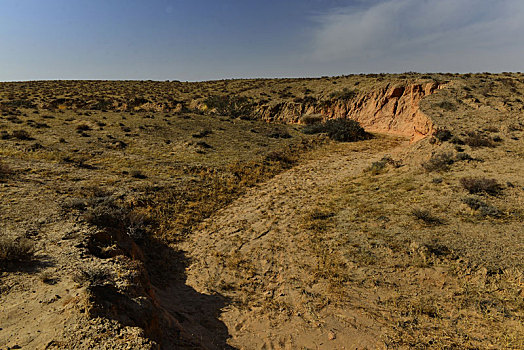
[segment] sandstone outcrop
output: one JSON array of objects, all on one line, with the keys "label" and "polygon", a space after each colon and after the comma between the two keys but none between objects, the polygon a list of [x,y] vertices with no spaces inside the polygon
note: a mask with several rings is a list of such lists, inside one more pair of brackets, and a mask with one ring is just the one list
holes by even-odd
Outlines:
[{"label": "sandstone outcrop", "polygon": [[424,97],[433,93],[442,87],[437,83],[428,83],[426,84],[415,84],[404,86],[387,86],[368,92],[363,92],[348,100],[340,99],[325,100],[305,103],[285,102],[274,105],[262,105],[257,108],[256,113],[259,118],[268,121],[275,121],[287,123],[300,123],[302,117],[310,115],[321,115],[323,119],[348,118],[356,120],[368,131],[389,133],[409,137],[414,141],[432,133],[435,129],[434,122],[419,109],[419,103]]}]

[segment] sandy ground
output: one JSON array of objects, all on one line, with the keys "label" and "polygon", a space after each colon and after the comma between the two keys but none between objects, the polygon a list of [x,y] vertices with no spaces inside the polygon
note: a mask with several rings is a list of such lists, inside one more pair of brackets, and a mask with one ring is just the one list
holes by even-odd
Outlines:
[{"label": "sandy ground", "polygon": [[313,256],[308,256],[307,231],[301,228],[303,215],[318,204],[318,199],[327,196],[337,182],[359,175],[374,161],[381,159],[386,154],[393,154],[403,149],[408,142],[390,138],[381,138],[360,143],[337,145],[335,149],[279,175],[267,182],[251,189],[248,193],[206,221],[183,247],[193,261],[187,271],[188,275],[187,283],[200,293],[212,293],[218,291],[230,299],[230,304],[223,311],[220,318],[226,325],[230,335],[229,344],[239,349],[293,349],[302,347],[316,349],[344,349],[383,348],[383,343],[379,340],[380,326],[356,305],[347,305],[343,308],[329,305],[312,305],[310,296],[328,287],[319,281],[312,280],[301,283],[302,279],[309,275],[307,271],[317,263]]}]

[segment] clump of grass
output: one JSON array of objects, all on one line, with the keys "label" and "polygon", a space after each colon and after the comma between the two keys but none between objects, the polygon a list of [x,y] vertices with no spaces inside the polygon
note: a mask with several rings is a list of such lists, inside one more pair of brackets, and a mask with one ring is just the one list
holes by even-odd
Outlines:
[{"label": "clump of grass", "polygon": [[75,273],[72,277],[74,282],[80,285],[84,286],[88,286],[103,285],[109,282],[111,282],[112,278],[112,274],[106,269],[98,267],[92,267],[94,268],[89,268],[81,270]]},{"label": "clump of grass", "polygon": [[422,164],[422,166],[425,170],[429,172],[438,171],[448,171],[450,167],[454,162],[455,160],[452,152],[444,152],[438,153],[433,155],[428,161]]},{"label": "clump of grass", "polygon": [[502,192],[502,187],[495,179],[491,179],[479,177],[475,178],[476,177],[464,177],[460,179],[460,184],[471,194],[485,193],[493,196],[498,195]]},{"label": "clump of grass", "polygon": [[380,173],[385,169],[388,164],[397,167],[401,166],[401,162],[393,160],[390,156],[385,156],[380,160],[372,163],[366,170],[367,171],[371,173],[372,175],[376,175]]},{"label": "clump of grass", "polygon": [[430,226],[443,224],[443,222],[441,219],[435,216],[428,210],[418,208],[414,208],[411,212],[411,215],[415,217],[416,219],[421,221]]},{"label": "clump of grass", "polygon": [[62,208],[66,210],[70,210],[71,209],[83,211],[87,209],[87,204],[86,200],[79,198],[66,198],[61,204]]},{"label": "clump of grass", "polygon": [[306,134],[314,134],[325,133],[333,140],[341,142],[352,142],[370,139],[371,135],[365,131],[357,121],[349,119],[333,119],[319,124],[309,125],[303,128],[303,132]]},{"label": "clump of grass", "polygon": [[147,233],[147,228],[150,222],[149,218],[145,215],[132,210],[132,209],[119,204],[112,197],[103,197],[99,199],[95,198],[91,200],[92,203],[90,208],[86,212],[83,217],[86,222],[103,229],[117,230],[128,235],[135,240],[141,240],[145,238]]},{"label": "clump of grass", "polygon": [[0,263],[4,264],[7,263],[22,262],[26,262],[31,260],[34,254],[34,243],[30,240],[23,238],[18,238],[6,236],[0,236]]},{"label": "clump of grass", "polygon": [[309,115],[304,115],[300,118],[300,122],[305,125],[311,125],[321,123],[323,119],[323,116],[320,114],[307,114]]}]

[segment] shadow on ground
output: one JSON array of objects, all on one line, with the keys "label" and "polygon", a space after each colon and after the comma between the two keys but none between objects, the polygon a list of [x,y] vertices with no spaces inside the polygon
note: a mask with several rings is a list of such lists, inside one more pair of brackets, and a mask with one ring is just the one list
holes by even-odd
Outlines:
[{"label": "shadow on ground", "polygon": [[186,277],[185,270],[189,263],[189,259],[182,252],[172,248],[166,244],[156,240],[147,242],[147,247],[143,248],[146,254],[146,264],[158,306],[164,312],[163,319],[166,324],[163,328],[160,342],[163,349],[235,349],[226,343],[230,337],[227,327],[219,318],[221,310],[231,302],[221,295],[207,295],[198,292],[186,284]]}]

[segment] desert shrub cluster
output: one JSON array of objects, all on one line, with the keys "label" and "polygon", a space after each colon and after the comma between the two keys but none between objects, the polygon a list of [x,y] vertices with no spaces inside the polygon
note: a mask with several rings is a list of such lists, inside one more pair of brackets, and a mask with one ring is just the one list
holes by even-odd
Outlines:
[{"label": "desert shrub cluster", "polygon": [[343,142],[352,142],[370,139],[371,135],[365,131],[357,121],[349,119],[332,119],[325,122],[306,126],[302,129],[305,134],[316,134],[325,133],[330,138],[336,141]]},{"label": "desert shrub cluster", "polygon": [[493,140],[482,134],[478,132],[468,132],[466,137],[464,138],[463,142],[467,145],[471,147],[477,148],[480,147],[494,147],[494,145]]}]

